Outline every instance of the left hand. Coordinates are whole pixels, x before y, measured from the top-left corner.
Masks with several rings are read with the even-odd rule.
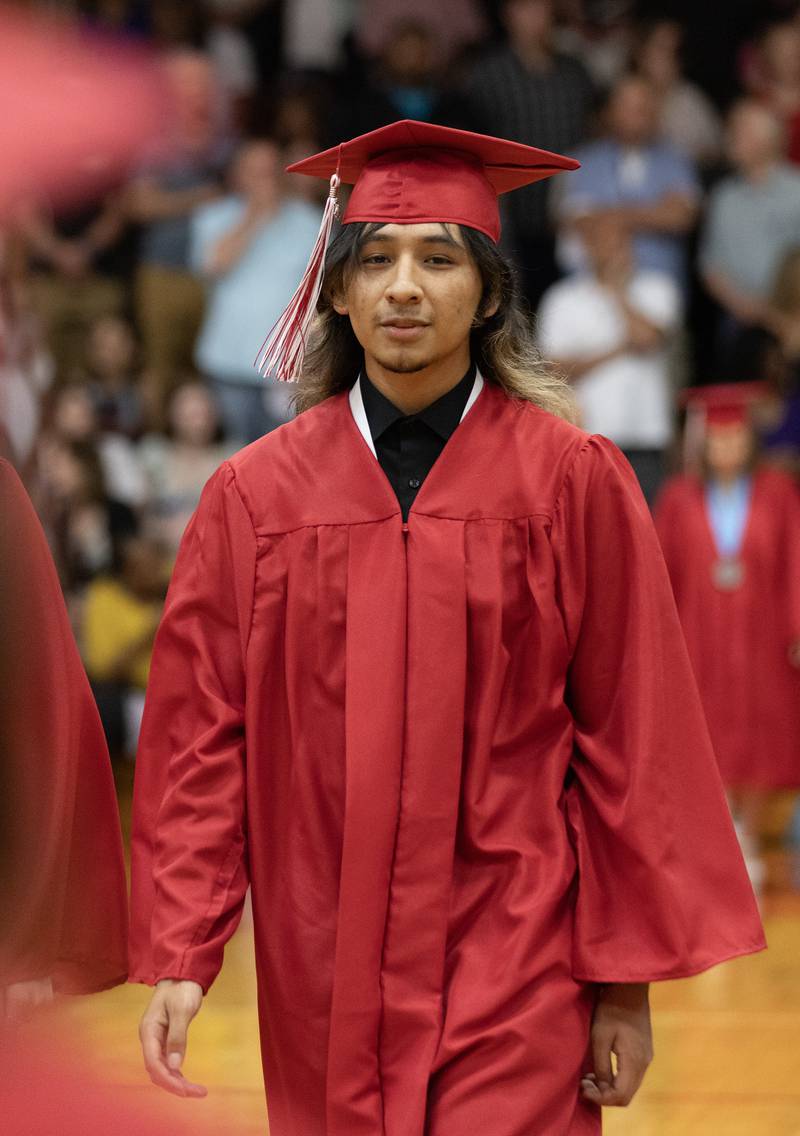
[[[598,997],[592,1022],[591,1039],[594,1073],[583,1078],[581,1087],[584,1098],[598,1105],[624,1107],[629,1105],[640,1086],[653,1056],[652,1036],[648,994],[648,984],[610,984],[603,987]],[[616,1058],[616,1074],[612,1066],[612,1052]]]

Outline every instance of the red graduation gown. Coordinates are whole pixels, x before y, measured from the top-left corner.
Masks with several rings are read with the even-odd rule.
[[[86,993],[124,982],[127,971],[126,946],[127,896],[119,818],[110,762],[97,709],[71,631],[56,571],[42,530],[28,496],[11,465],[0,460],[0,688],[3,708],[0,714],[0,834],[0,984],[51,976],[57,992]]]
[[[703,483],[693,476],[677,477],[666,485],[656,508],[656,521],[717,758],[725,783],[733,787],[800,787],[800,671],[790,664],[788,654],[791,641],[800,640],[800,494],[794,481],[781,471],[763,468],[755,473],[740,558],[744,570],[741,587],[722,591],[714,582],[713,569],[719,558],[708,518]]]
[[[530,1136],[531,1132],[576,1136],[600,1131],[597,1111],[579,1099],[595,983],[684,976],[763,945],[759,919],[730,823],[655,532],[631,470],[614,446],[488,385],[456,430],[422,486],[405,527],[389,483],[356,427],[345,394],[333,397],[238,454],[213,477],[184,540],[156,646],[137,773],[133,859],[132,972],[146,983],[169,976],[211,984],[239,916],[248,879],[252,885],[263,1058],[272,1136]]]

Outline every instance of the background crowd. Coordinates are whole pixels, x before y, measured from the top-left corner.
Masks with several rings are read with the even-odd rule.
[[[287,162],[402,117],[416,118],[506,137],[580,158],[580,171],[512,194],[504,204],[503,246],[516,265],[543,351],[573,382],[586,429],[609,436],[627,452],[650,503],[683,460],[681,390],[691,384],[762,382],[756,425],[760,454],[793,477],[800,473],[800,4],[784,0],[733,0],[724,7],[675,2],[661,6],[629,0],[450,0],[445,4],[372,0],[99,1],[32,5],[92,34],[100,30],[146,44],[160,56],[172,96],[169,146],[143,153],[127,175],[74,202],[31,197],[18,203],[0,235],[0,447],[23,476],[44,524],[113,753],[133,754],[153,641],[177,544],[207,478],[227,455],[292,416],[286,387],[260,380],[252,365],[259,346],[301,275],[318,229],[325,186],[282,172]]]

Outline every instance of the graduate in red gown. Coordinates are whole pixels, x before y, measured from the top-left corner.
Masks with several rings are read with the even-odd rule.
[[[765,794],[769,790],[800,787],[800,488],[787,473],[758,463],[755,432],[749,420],[748,404],[759,392],[753,386],[742,384],[699,388],[689,395],[688,431],[699,430],[701,454],[695,471],[675,478],[665,486],[655,511],[656,522],[721,773],[743,825],[743,836],[748,847],[756,844]]]
[[[312,348],[301,364],[305,322],[313,310],[331,205],[305,282],[263,350],[264,363],[286,378],[301,367],[299,417],[239,453],[210,480],[181,548],[155,650],[137,769],[133,846],[132,977],[157,986],[141,1024],[145,1061],[154,1082],[183,1095],[202,1094],[182,1073],[188,1024],[217,973],[251,885],[263,1061],[272,1136],[581,1136],[600,1132],[600,1105],[629,1102],[651,1058],[647,982],[694,973],[764,945],[760,922],[732,827],[655,531],[635,477],[617,447],[570,424],[568,389],[539,363],[508,264],[498,251],[498,194],[575,164],[531,147],[406,121],[391,125],[293,168],[355,183],[341,229],[329,247]]]
[[[0,990],[2,1017],[17,1018],[58,993],[89,993],[126,981],[127,896],[120,827],[111,766],[97,709],[72,634],[56,571],[41,526],[19,478],[8,463],[0,460],[0,688],[3,697],[0,718]]]

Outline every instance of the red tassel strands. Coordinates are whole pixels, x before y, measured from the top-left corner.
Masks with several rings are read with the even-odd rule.
[[[337,192],[340,182],[339,176],[335,173],[330,180],[330,191],[324,210],[319,233],[301,282],[283,313],[273,327],[262,345],[254,364],[263,377],[271,377],[286,382],[297,381],[301,375],[308,335],[316,313],[316,308],[323,282],[325,259],[334,219],[338,214]]]

